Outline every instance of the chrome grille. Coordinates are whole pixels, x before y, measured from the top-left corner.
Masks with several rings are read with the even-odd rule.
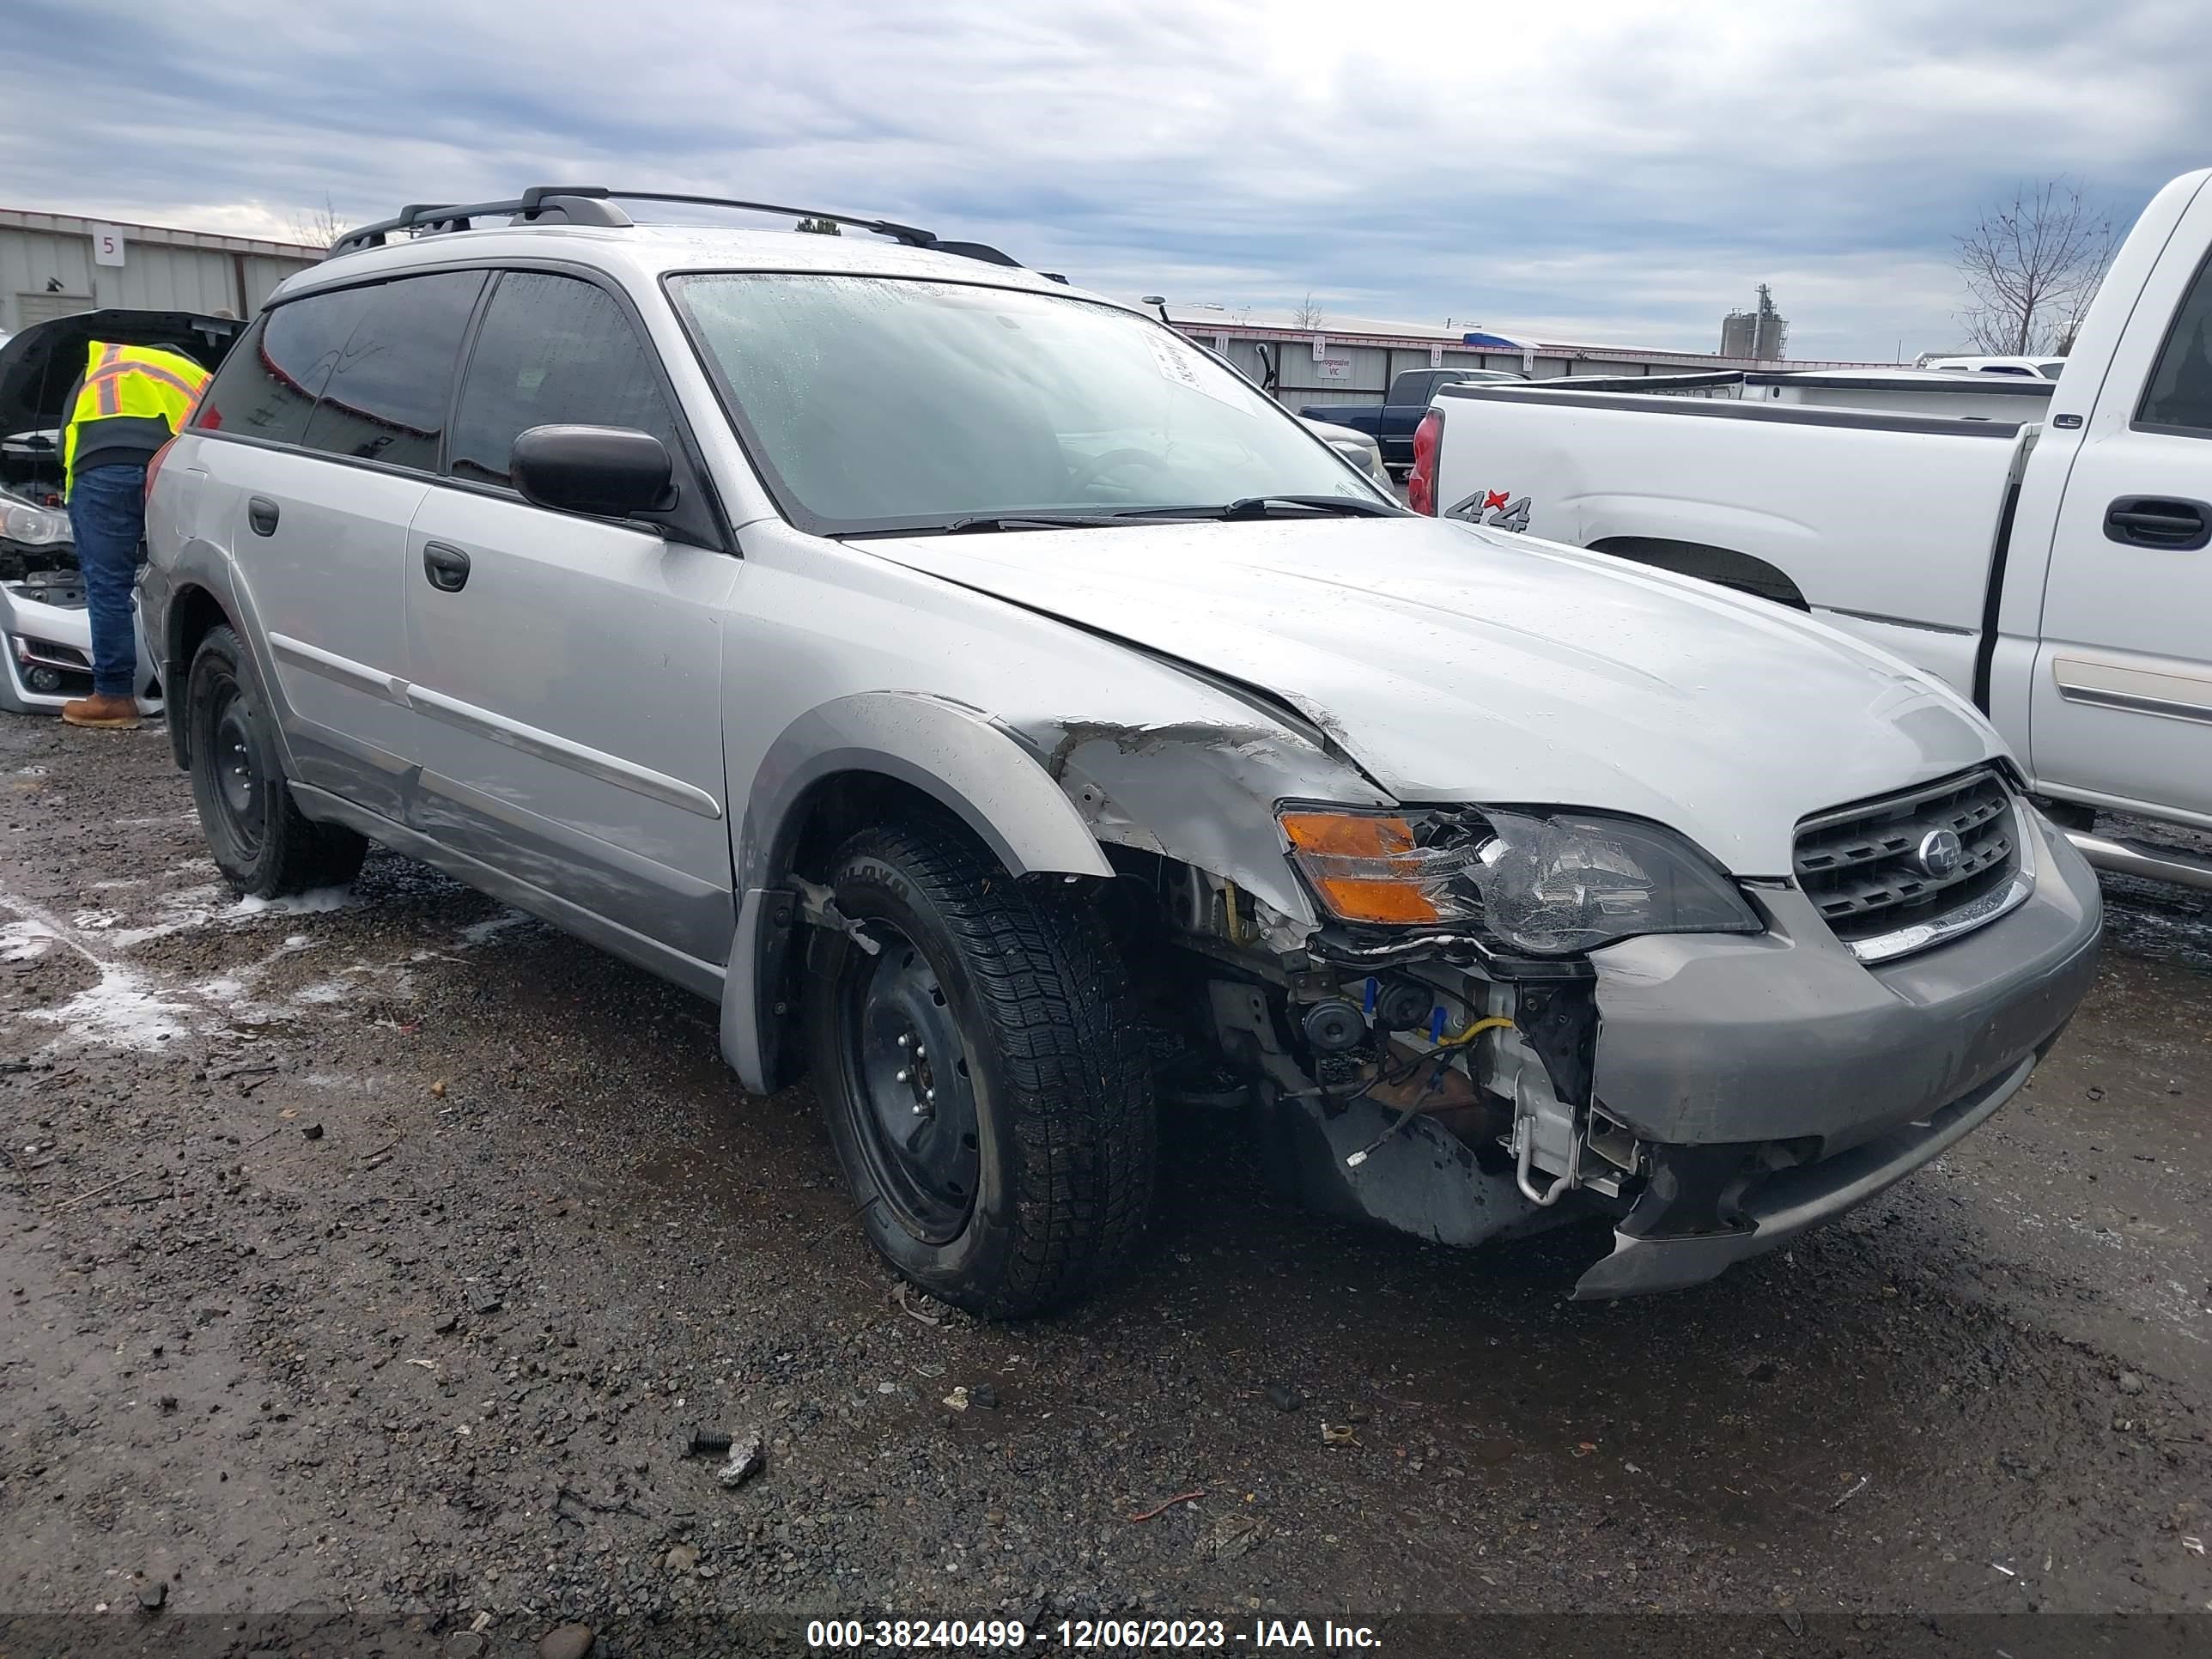
[[[1799,826],[1794,860],[1798,882],[1839,938],[1854,947],[1936,927],[1961,912],[1991,920],[2004,908],[1983,902],[2009,884],[2021,866],[2017,815],[2010,790],[1995,772],[1981,770],[1876,800],[1859,803],[1808,819]],[[1922,855],[1929,839],[1947,830],[1958,838],[1960,857],[1954,868],[1931,868]],[[1858,951],[1875,959],[1934,941],[1931,937],[1901,944],[1899,949]]]

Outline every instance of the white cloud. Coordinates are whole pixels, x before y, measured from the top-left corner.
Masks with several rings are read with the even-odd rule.
[[[1063,0],[1048,9],[998,0],[850,0],[610,8],[604,0],[461,4],[404,0],[337,13],[251,0],[76,6],[29,0],[0,72],[0,111],[18,204],[277,234],[328,198],[348,220],[382,215],[404,201],[501,194],[532,181],[640,183],[882,213],[988,240],[1091,286],[1264,305],[1317,293],[1370,315],[1467,316],[1655,345],[1711,346],[1721,313],[1771,281],[1800,350],[1859,357],[1951,343],[1945,240],[1982,199],[2019,179],[2073,173],[2130,213],[2166,176],[2212,157],[2200,69],[2212,46],[2212,16],[2202,5],[2130,0],[2099,9],[2037,0],[1994,9],[1873,0],[1756,8],[1703,0],[1656,9],[1642,0],[1349,6],[1344,0]]]

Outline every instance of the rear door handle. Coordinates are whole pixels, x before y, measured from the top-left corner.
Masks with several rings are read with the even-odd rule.
[[[2177,498],[2129,496],[2115,499],[2105,514],[2105,535],[2110,539],[2132,545],[2169,550],[2195,550],[2212,543],[2212,507],[2202,501]]]
[[[444,592],[458,592],[465,587],[470,573],[471,562],[468,555],[460,550],[438,542],[427,542],[423,547],[422,558],[425,574],[433,586]]]
[[[247,515],[250,527],[254,533],[264,537],[273,535],[279,520],[279,509],[276,501],[257,495],[250,497],[247,505]]]

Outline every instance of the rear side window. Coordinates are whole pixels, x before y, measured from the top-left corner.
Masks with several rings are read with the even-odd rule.
[[[461,342],[485,279],[482,271],[462,271],[404,278],[362,290],[367,307],[337,359],[306,431],[305,443],[311,449],[422,471],[435,471]]]
[[[2174,319],[2174,322],[2152,372],[2136,422],[2142,425],[2183,432],[2190,435],[2212,436],[2212,259],[2199,270]]]
[[[681,471],[683,452],[647,347],[627,315],[611,297],[592,283],[560,275],[525,271],[503,274],[485,311],[466,373],[449,451],[448,470],[457,478],[507,486],[512,447],[520,433],[543,424],[577,423],[640,428],[662,440]]]
[[[194,424],[199,428],[295,445],[302,440],[315,402],[367,307],[367,291],[349,290],[311,295],[273,308],[257,322],[226,357],[200,405]]]

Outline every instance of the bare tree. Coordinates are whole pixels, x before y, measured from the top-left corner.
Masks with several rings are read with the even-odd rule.
[[[288,222],[293,241],[301,246],[327,248],[336,242],[344,228],[327,193],[320,210],[296,210],[290,215]]]
[[[794,225],[794,229],[799,232],[836,235],[842,234],[841,228],[836,222],[830,219],[808,216],[800,218]]]
[[[1960,319],[1972,344],[1984,354],[2025,356],[2065,349],[2114,252],[2114,229],[2110,216],[2086,201],[2079,185],[2063,179],[2014,191],[2010,200],[1985,210],[1969,231],[1956,240],[1956,263],[1970,299]]]
[[[1302,329],[1318,329],[1323,323],[1323,313],[1314,300],[1313,295],[1309,291],[1302,302],[1294,312],[1294,326]]]

